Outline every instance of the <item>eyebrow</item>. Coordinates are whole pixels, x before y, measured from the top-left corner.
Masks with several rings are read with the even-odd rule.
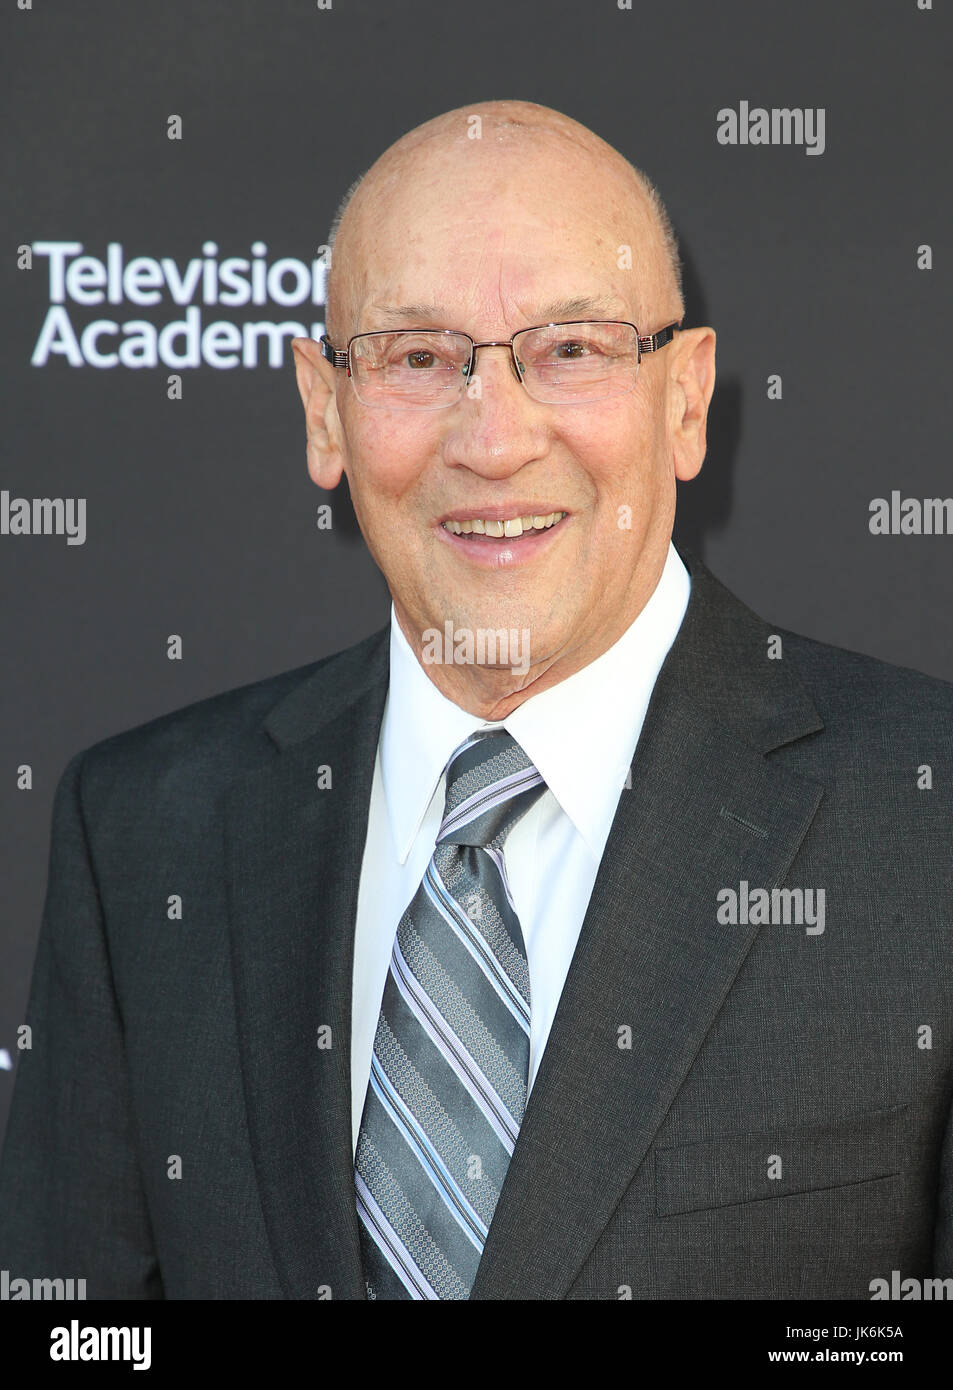
[[[571,319],[577,315],[596,312],[613,314],[618,312],[626,313],[625,307],[618,297],[610,295],[597,295],[555,300],[541,306],[537,311],[540,323],[562,319]],[[414,323],[420,325],[444,323],[453,316],[437,305],[417,303],[397,306],[382,304],[370,306],[369,313],[394,322]]]

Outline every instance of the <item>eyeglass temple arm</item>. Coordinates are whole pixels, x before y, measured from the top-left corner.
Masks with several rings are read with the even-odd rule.
[[[320,338],[321,347],[323,356],[335,367],[343,368],[347,366],[348,360],[348,353],[346,349],[342,350],[333,348],[326,334]]]
[[[639,349],[641,353],[656,351],[672,340],[678,325],[672,324],[654,334],[638,338]]]

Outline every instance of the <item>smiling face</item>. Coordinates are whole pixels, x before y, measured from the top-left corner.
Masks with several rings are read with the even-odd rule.
[[[424,666],[432,680],[467,710],[498,719],[530,695],[587,664],[618,639],[649,598],[663,567],[674,518],[675,476],[692,477],[704,458],[704,420],[713,381],[714,335],[707,329],[681,334],[657,353],[644,355],[632,392],[598,402],[551,405],[535,402],[516,378],[507,348],[481,348],[475,366],[481,385],[448,408],[431,411],[370,407],[359,402],[344,372],[335,372],[308,340],[295,340],[299,384],[308,416],[310,469],[317,483],[332,487],[344,470],[362,533],[389,586],[402,630],[419,656],[428,628],[529,630],[529,670],[517,678],[506,668]],[[682,311],[647,198],[613,153],[593,136],[591,147],[559,134],[485,130],[483,140],[468,140],[461,115],[460,126],[418,145],[356,194],[335,247],[337,286],[328,336],[339,347],[354,333],[403,327],[459,329],[478,341],[508,339],[519,330],[554,320],[615,319],[631,321],[643,336],[679,319]]]

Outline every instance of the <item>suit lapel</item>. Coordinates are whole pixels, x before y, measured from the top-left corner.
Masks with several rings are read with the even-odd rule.
[[[387,689],[387,631],[321,668],[272,711],[265,725],[282,755],[230,786],[225,803],[226,863],[239,1042],[251,1145],[265,1220],[279,1277],[288,1298],[317,1298],[322,1287],[334,1298],[364,1298],[352,1173],[350,1092],[351,974],[357,895],[378,737]],[[330,770],[331,787],[318,788],[321,768]]]
[[[632,787],[623,790],[578,943],[470,1297],[480,1299],[564,1297],[641,1163],[699,1050],[759,928],[716,924],[717,891],[742,881],[769,888],[782,883],[822,798],[822,787],[769,761],[764,753],[824,726],[792,669],[768,658],[768,627],[729,593],[692,557],[688,557],[693,586],[689,610],[656,685],[632,766]],[[631,1029],[631,1048],[619,1047],[620,1029]]]

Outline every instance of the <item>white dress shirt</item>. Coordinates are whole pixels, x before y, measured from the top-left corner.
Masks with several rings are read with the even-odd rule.
[[[359,889],[353,967],[351,1075],[353,1145],[356,1150],[380,1008],[398,922],[420,885],[435,844],[444,811],[447,763],[452,753],[474,730],[503,727],[516,739],[543,777],[548,787],[506,838],[503,859],[527,950],[531,999],[529,1089],[533,1084],[580,932],[605,845],[658,673],[683,619],[690,593],[689,575],[671,543],[662,575],[643,611],[610,649],[573,675],[525,701],[502,721],[488,722],[459,708],[436,688],[414,655],[391,609],[390,678],[376,761]]]

